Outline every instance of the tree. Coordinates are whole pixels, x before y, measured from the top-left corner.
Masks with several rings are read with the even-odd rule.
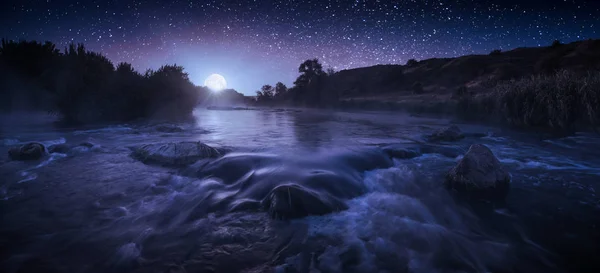
[[[262,93],[264,97],[269,99],[273,97],[274,95],[274,88],[270,85],[266,84],[268,85],[263,85],[261,88]]]
[[[281,82],[277,82],[275,86],[274,92],[274,96],[278,98],[281,98],[285,96],[288,90],[287,86]]]
[[[300,65],[298,70],[301,74],[296,80],[293,84],[299,87],[304,87],[310,85],[314,81],[320,76],[324,75],[324,72],[322,66],[316,57],[315,59],[306,60]]]
[[[135,71],[130,63],[119,63],[116,68],[108,58],[101,54],[87,50],[83,44],[69,44],[61,53],[52,42],[41,43],[34,41],[15,41],[2,40],[0,47],[0,81],[5,84],[0,89],[0,108],[14,110],[14,101],[27,101],[25,106],[31,105],[37,110],[46,110],[50,113],[59,114],[64,122],[70,125],[81,123],[115,121],[125,121],[147,117],[172,118],[188,117],[197,103],[200,92],[190,81],[182,66],[172,65],[163,66],[157,70],[149,70],[143,75]]]
[[[331,76],[335,74],[337,72],[333,69],[335,68],[329,67],[326,72],[327,76]]]

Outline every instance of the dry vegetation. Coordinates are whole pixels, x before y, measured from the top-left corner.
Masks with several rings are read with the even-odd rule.
[[[570,131],[583,128],[600,128],[600,71],[580,73],[564,70],[551,75],[540,75],[518,80],[510,81],[499,84],[489,92],[470,97],[466,97],[460,100],[457,109],[462,117],[476,117],[493,120],[519,127],[530,128],[548,128],[561,131]]]
[[[600,40],[585,40],[564,45],[556,41],[547,47],[531,48],[519,48],[508,51],[495,50],[487,55],[471,55],[454,58],[411,61],[409,65],[384,65],[340,71],[330,79],[338,89],[337,93],[342,107],[368,109],[401,109],[410,111],[446,114],[457,113],[462,117],[494,121],[525,128],[539,128],[564,131],[593,127],[597,129],[600,125]]]

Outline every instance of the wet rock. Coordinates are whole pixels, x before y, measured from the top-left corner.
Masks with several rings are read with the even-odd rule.
[[[473,144],[456,166],[452,168],[446,176],[445,186],[459,193],[466,194],[478,199],[503,200],[509,192],[511,176],[505,169],[487,146],[480,144]]]
[[[168,165],[186,165],[191,164],[201,159],[208,158],[214,158],[221,155],[219,151],[214,148],[200,142],[181,142],[177,143],[169,143],[149,144],[138,146],[133,148],[132,156],[146,163],[154,163]]]
[[[162,124],[164,125],[159,125],[155,127],[155,130],[159,132],[170,133],[183,132],[184,130],[184,129],[178,126],[169,124]]]
[[[83,142],[78,145],[79,146],[85,147],[87,148],[91,148],[95,146],[96,145],[90,142]]]
[[[12,160],[36,160],[42,158],[46,153],[46,149],[44,145],[36,142],[32,142],[23,145],[10,148],[8,152],[9,156]]]
[[[48,148],[48,152],[51,153],[60,153],[65,154],[69,152],[69,151],[72,147],[69,145],[65,143],[60,143],[62,144],[58,144],[50,145]]]
[[[347,205],[342,201],[330,195],[316,192],[296,184],[281,185],[273,189],[262,202],[263,207],[267,210],[270,216],[275,219],[289,219],[305,217],[311,215],[322,215],[347,209]]]
[[[465,137],[460,128],[455,125],[454,125],[438,130],[428,137],[428,141],[434,142],[443,141],[457,141],[464,138]]]
[[[59,153],[71,155],[79,154],[85,152],[87,152],[94,148],[98,148],[99,147],[90,142],[83,142],[75,146],[64,143],[60,144],[50,145],[48,148],[48,152],[51,153]]]

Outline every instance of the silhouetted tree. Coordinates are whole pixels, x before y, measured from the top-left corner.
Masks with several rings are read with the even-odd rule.
[[[322,66],[319,61],[315,58],[303,62],[299,67],[300,76],[296,80],[294,83],[294,87],[292,95],[294,103],[297,104],[311,106],[320,104],[323,102],[322,97],[322,90],[324,79],[328,76],[323,70]]]
[[[158,113],[160,116],[168,118],[181,118],[190,114],[193,109],[199,102],[199,96],[194,86],[189,79],[188,74],[184,72],[184,67],[175,65],[165,65],[156,70],[150,70],[146,72],[145,76],[147,84],[147,90],[148,94],[151,98],[149,102],[147,114]]]
[[[310,84],[314,81],[320,76],[324,75],[322,66],[316,57],[315,59],[306,60],[300,65],[298,69],[301,74],[296,80],[293,84],[299,87],[304,87]]]
[[[256,92],[257,96],[256,96],[258,104],[267,104],[272,103],[275,95],[275,89],[270,85],[263,85],[261,89],[261,90]]]
[[[262,86],[261,89],[263,95],[268,98],[272,98],[274,95],[274,88],[270,85],[267,84]]]
[[[287,93],[288,89],[286,85],[281,82],[277,82],[275,86],[274,92],[274,96],[277,98],[284,98]]]
[[[329,76],[331,76],[335,74],[337,72],[333,69],[335,68],[330,67],[328,68],[327,69],[326,74]]]
[[[50,42],[40,43],[33,41],[22,41],[18,42],[3,40],[0,49],[0,107],[5,109],[11,106],[15,94],[29,94],[29,99],[33,105],[42,108],[36,100],[48,104],[52,111],[61,115],[64,121],[70,124],[86,122],[131,120],[146,117],[156,117],[179,118],[189,115],[198,102],[199,92],[191,82],[181,66],[171,65],[164,66],[155,71],[149,69],[144,76],[135,71],[131,64],[121,63],[115,68],[111,61],[103,55],[86,50],[83,44],[69,44],[62,53]]]

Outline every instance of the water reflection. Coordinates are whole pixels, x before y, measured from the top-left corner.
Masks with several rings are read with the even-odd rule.
[[[331,116],[324,113],[295,113],[292,117],[294,135],[298,145],[305,148],[314,149],[318,148],[325,144],[333,141],[331,130],[339,130],[331,120]]]

